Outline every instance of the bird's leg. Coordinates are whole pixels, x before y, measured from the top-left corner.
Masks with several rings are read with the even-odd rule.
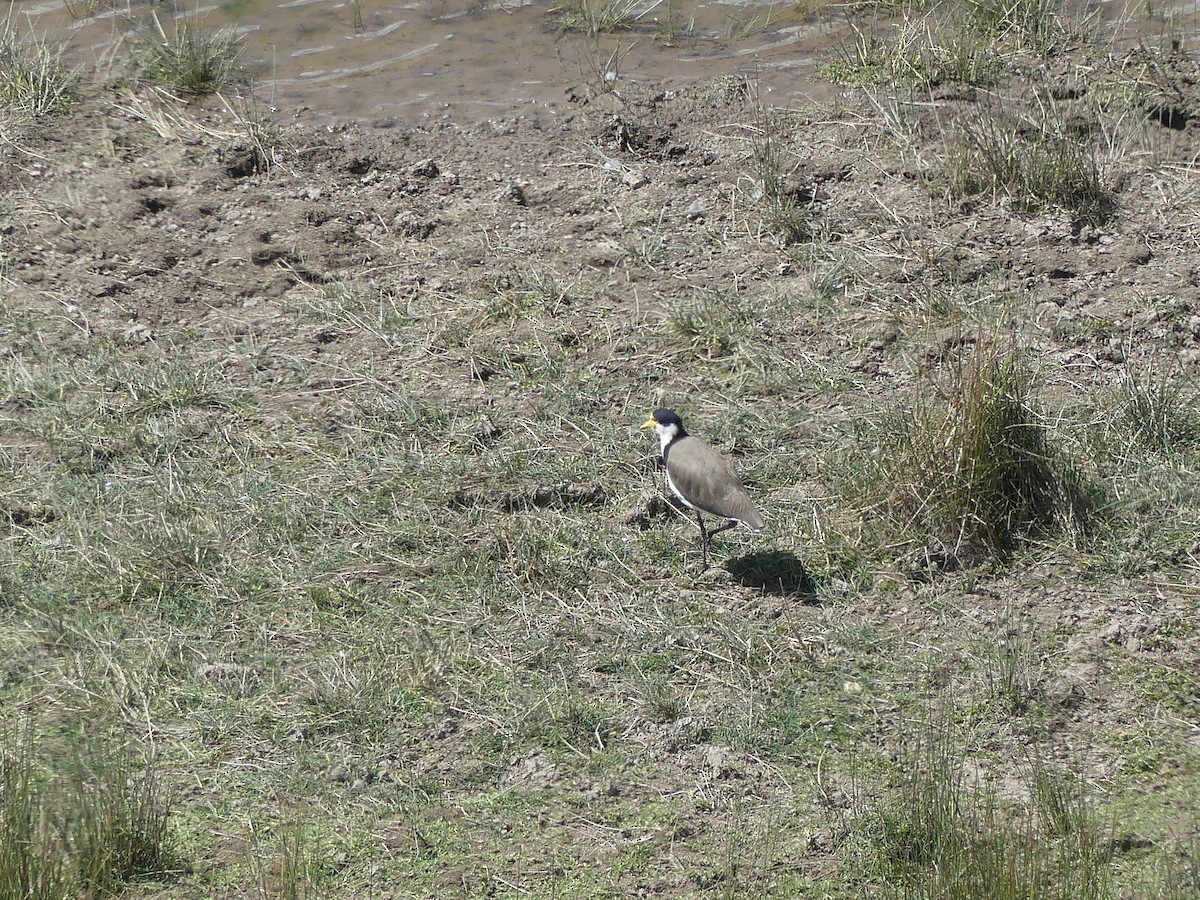
[[[735,527],[739,523],[735,520],[729,520],[723,525],[708,532],[710,538],[715,535],[722,532]]]
[[[697,520],[702,536],[702,571],[706,571],[708,567],[707,558],[710,536],[705,527],[701,513],[696,509]]]
[[[723,525],[706,531],[702,523],[701,527],[704,538],[704,557],[703,555],[704,568],[707,569],[707,553],[714,535],[735,527],[738,523],[734,520],[730,520]],[[698,511],[697,515],[699,519]]]

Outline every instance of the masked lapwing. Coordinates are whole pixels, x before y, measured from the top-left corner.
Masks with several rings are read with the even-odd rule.
[[[679,415],[671,409],[659,408],[641,427],[655,430],[659,439],[668,487],[685,505],[695,511],[702,538],[702,568],[708,569],[707,556],[712,536],[741,524],[754,531],[762,530],[765,523],[742,482],[727,459],[702,441],[688,434]],[[706,528],[702,513],[727,520],[725,524],[712,530]]]

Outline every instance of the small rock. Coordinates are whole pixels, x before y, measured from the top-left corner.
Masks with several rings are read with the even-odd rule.
[[[588,263],[592,268],[605,269],[613,268],[625,257],[625,251],[617,244],[608,240],[595,241],[590,247]]]
[[[1061,308],[1053,302],[1049,301],[1043,301],[1036,306],[1035,311],[1035,320],[1041,322],[1041,321],[1050,322],[1057,320]]]
[[[142,323],[133,323],[122,331],[122,340],[129,345],[141,345],[147,343],[153,339],[153,334],[152,330]]]
[[[707,206],[703,199],[697,199],[689,206],[685,212],[685,218],[689,221],[702,221],[706,219],[707,215]]]
[[[622,175],[622,182],[628,187],[635,190],[644,186],[650,183],[650,179],[644,173],[630,169],[626,169]]]
[[[436,178],[440,173],[440,169],[436,163],[431,159],[427,158],[417,163],[410,168],[410,174],[416,177],[431,178]]]
[[[729,747],[721,745],[715,745],[708,748],[705,754],[705,761],[712,771],[713,776],[719,779],[729,777],[733,772],[733,754]]]

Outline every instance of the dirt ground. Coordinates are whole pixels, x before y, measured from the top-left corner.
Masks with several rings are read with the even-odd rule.
[[[430,580],[473,570],[467,556],[509,535],[500,567],[521,585],[505,604],[561,604],[555,648],[586,669],[580,691],[635,706],[620,670],[603,668],[606,641],[631,654],[642,638],[720,674],[719,654],[766,654],[751,683],[805,659],[842,711],[804,724],[805,746],[740,744],[721,729],[723,695],[706,682],[673,718],[620,712],[608,741],[626,753],[610,770],[534,737],[497,752],[504,760],[481,774],[478,762],[489,713],[446,688],[398,755],[324,763],[298,797],[353,808],[373,850],[347,844],[327,855],[326,890],[348,896],[421,896],[549,891],[561,881],[581,896],[714,895],[742,883],[747,895],[850,896],[845,818],[860,800],[847,761],[856,745],[895,759],[915,704],[939,686],[965,703],[988,685],[974,662],[1020,629],[1045,752],[1078,768],[1121,823],[1123,852],[1135,860],[1196,840],[1200,769],[1200,537],[1194,448],[1135,477],[1100,467],[1112,509],[1103,539],[1038,541],[1002,565],[939,564],[917,547],[873,556],[867,576],[847,574],[833,545],[872,515],[841,495],[829,454],[856,453],[862,428],[912,404],[983,331],[1012,335],[1034,360],[1048,424],[1079,446],[1120,442],[1102,411],[1133,372],[1165,373],[1190,387],[1200,362],[1200,71],[1189,55],[1086,50],[1020,64],[991,92],[1024,113],[1052,96],[1064,111],[1095,97],[1096,85],[1162,73],[1176,93],[1098,119],[1095,156],[1112,213],[1088,222],[1057,206],[1028,211],[1002,192],[954,197],[937,175],[954,122],[979,114],[981,91],[943,86],[910,103],[855,89],[821,105],[758,95],[752,81],[728,76],[681,90],[570,87],[555,103],[485,120],[421,119],[313,127],[205,102],[183,107],[154,94],[91,89],[71,113],[5,126],[0,174],[1,348],[9,374],[0,432],[9,483],[0,490],[11,580],[10,626],[23,621],[35,536],[63,527],[72,553],[70,514],[39,474],[69,458],[23,393],[38,372],[78,372],[71,410],[120,400],[122,358],[218,382],[241,399],[190,424],[182,440],[217,443],[226,430],[329,442],[370,469],[375,438],[353,416],[362,404],[406,397],[387,439],[426,461],[535,446],[559,460],[541,469],[465,471],[421,492],[418,465],[389,481],[395,522],[413,519],[412,497],[445,510],[420,516],[444,529],[436,554],[393,546],[329,577],[402,606]],[[734,562],[697,575],[694,537],[662,502],[653,444],[637,427],[654,406],[669,405],[736,459],[774,524],[764,547],[800,559],[812,581],[766,592],[738,579]],[[543,508],[632,556],[584,550],[560,580],[522,569],[520,516]],[[192,785],[181,755],[170,765],[197,849],[191,876],[201,883],[249,846],[227,819],[207,830],[199,809],[232,796]],[[503,637],[519,607],[492,608],[483,593],[461,599],[461,635],[479,658],[528,660],[541,620],[529,613],[522,638]],[[971,727],[971,754],[1001,785],[1030,739],[1028,719],[983,719]],[[781,240],[763,200],[762,142],[773,142],[787,195],[803,210],[804,234]],[[111,432],[74,451],[97,495],[141,436]],[[506,811],[478,804],[505,791],[526,797],[524,836],[504,857]],[[9,700],[26,707],[40,695],[20,666],[35,668],[32,639],[10,662]],[[414,813],[379,802],[388,785],[420,782],[442,791]],[[161,744],[179,727],[185,744],[219,754],[180,708],[149,727]],[[675,811],[656,827],[605,819],[602,810],[668,802]],[[288,621],[296,653],[321,659],[329,634]],[[248,534],[227,537],[230,557],[275,559]],[[131,622],[144,614],[136,593],[102,608]],[[420,877],[370,868],[378,857],[412,859]],[[225,685],[233,670],[190,667],[192,681]],[[196,665],[242,665],[238,654],[199,652]],[[459,835],[456,854],[422,855],[443,834]],[[715,860],[722,853],[747,859],[758,881]],[[717,557],[765,548],[734,535]],[[888,652],[918,668],[905,676],[871,654]],[[293,691],[254,662],[264,690]],[[395,652],[414,658],[422,651],[404,637]],[[341,491],[310,473],[315,490]]]

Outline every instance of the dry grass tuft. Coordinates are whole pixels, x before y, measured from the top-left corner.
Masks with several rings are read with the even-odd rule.
[[[62,112],[70,108],[75,102],[74,89],[78,75],[62,64],[63,46],[50,46],[33,38],[27,43],[19,38],[10,14],[0,25],[0,104],[35,118]]]

